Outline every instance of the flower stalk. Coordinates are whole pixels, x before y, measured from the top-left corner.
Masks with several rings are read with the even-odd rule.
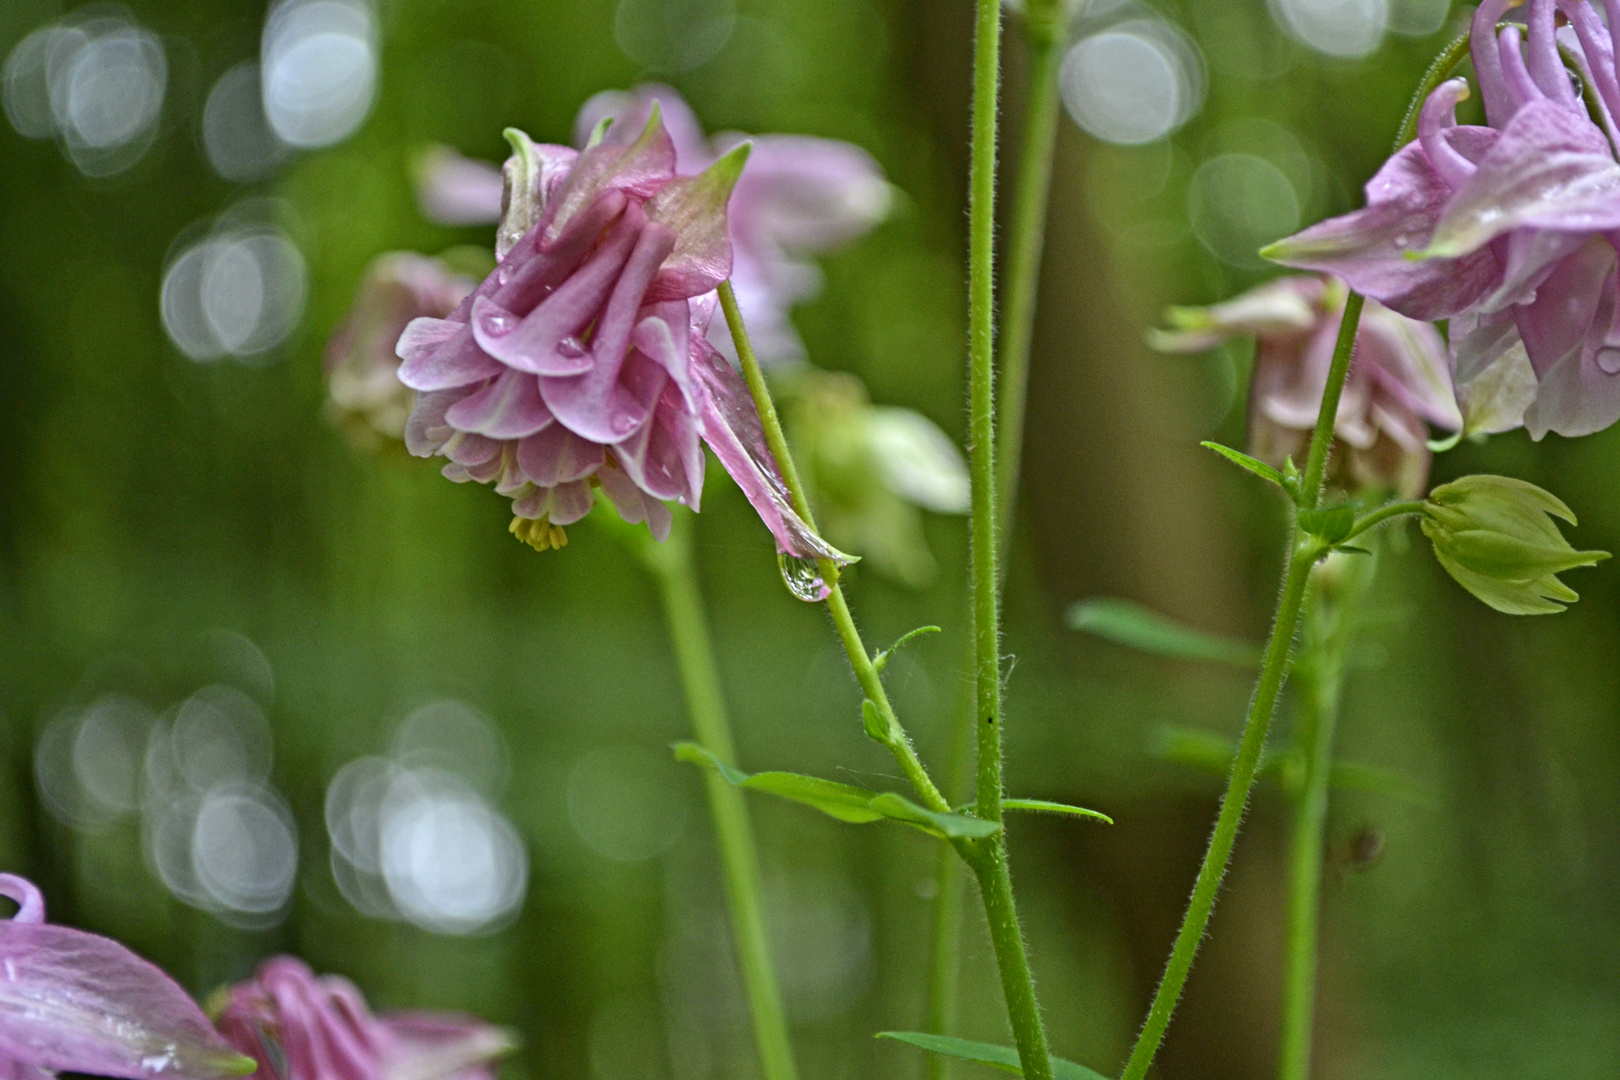
[[[1297,527],[1298,511],[1315,509],[1320,499],[1338,405],[1352,356],[1363,300],[1357,292],[1349,295],[1311,443],[1297,509],[1291,511],[1289,557],[1284,582],[1240,744],[1210,843],[1196,879],[1189,905],[1164,973],[1121,1080],[1143,1080],[1163,1040],[1211,916],[1250,795],[1269,726],[1287,673],[1289,656],[1301,615],[1312,568],[1328,549],[1327,543]]]
[[[1333,748],[1347,653],[1352,642],[1356,609],[1376,573],[1376,547],[1372,558],[1346,556],[1342,576],[1331,588],[1319,581],[1308,615],[1303,653],[1297,674],[1301,685],[1294,743],[1304,763],[1303,782],[1291,797],[1285,961],[1278,1080],[1307,1080],[1310,1068],[1319,950],[1320,891],[1324,865],[1324,836]]]
[[[750,1012],[764,1080],[796,1080],[796,1071],[788,1026],[765,927],[757,850],[743,794],[714,770],[704,769],[704,780],[723,868],[732,933]],[[736,753],[692,552],[690,514],[677,514],[668,540],[661,544],[639,536],[642,559],[656,579],[694,733],[699,744],[724,763],[736,764]]]

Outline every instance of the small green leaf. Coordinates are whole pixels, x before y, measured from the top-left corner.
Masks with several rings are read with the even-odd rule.
[[[1271,466],[1247,454],[1213,441],[1204,441],[1199,444],[1217,453],[1263,479],[1284,487],[1284,475]]]
[[[1358,791],[1388,796],[1421,806],[1432,806],[1434,801],[1417,783],[1402,775],[1372,766],[1350,762],[1335,762],[1330,766],[1329,779],[1330,786],[1337,789]]]
[[[873,657],[874,668],[880,673],[884,670],[892,656],[903,646],[920,636],[928,634],[941,632],[941,627],[932,625],[917,628],[905,634],[886,649],[878,651]]]
[[[1434,453],[1440,453],[1448,451],[1456,447],[1463,437],[1464,432],[1460,430],[1443,439],[1432,439],[1426,441],[1427,448]]]
[[[1000,833],[1001,825],[970,815],[930,811],[895,793],[881,793],[872,797],[868,804],[870,808],[888,818],[911,825],[945,838],[959,839],[980,839]]]
[[[855,786],[790,772],[766,772],[749,775],[725,763],[696,743],[682,742],[673,746],[677,759],[713,768],[733,786],[760,791],[813,807],[841,821],[862,824],[887,819],[907,824],[941,838],[981,838],[999,833],[1001,824],[965,815],[929,811],[895,793],[877,793]]]
[[[986,1065],[1017,1075],[1023,1075],[1017,1051],[1010,1047],[918,1032],[887,1031],[878,1033],[877,1037],[898,1041],[936,1054]],[[1101,1074],[1073,1062],[1053,1057],[1051,1061],[1055,1080],[1106,1080]]]
[[[1298,518],[1300,527],[1330,544],[1335,544],[1347,537],[1354,527],[1356,514],[1354,504],[1340,503],[1335,505],[1299,511]]]
[[[1155,754],[1164,759],[1223,776],[1229,773],[1236,746],[1231,740],[1214,733],[1197,729],[1173,727],[1162,729],[1156,737]]]
[[[892,735],[887,724],[876,705],[869,699],[862,699],[862,713],[864,728],[869,737],[885,745],[889,745],[892,741]]]
[[[1179,659],[1211,662],[1246,667],[1259,666],[1261,651],[1258,645],[1210,634],[1177,622],[1130,601],[1112,598],[1092,598],[1074,603],[1065,615],[1068,626],[1144,652]]]
[[[1049,813],[1093,818],[1109,824],[1115,823],[1112,818],[1098,811],[1045,800],[1015,798],[1002,800],[1003,810]]]
[[[1369,556],[1373,553],[1365,548],[1357,546],[1344,544],[1340,544],[1331,549],[1335,552],[1353,555],[1362,555]]]

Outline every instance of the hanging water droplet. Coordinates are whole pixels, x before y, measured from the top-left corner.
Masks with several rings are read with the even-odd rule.
[[[558,341],[557,352],[566,357],[576,358],[585,354],[585,346],[577,336],[569,336]]]
[[[1597,367],[1606,375],[1614,376],[1620,373],[1620,349],[1610,346],[1606,346],[1597,350],[1594,358]]]
[[[779,552],[778,561],[782,576],[789,591],[798,599],[808,602],[818,602],[826,599],[831,590],[823,579],[817,562]]]

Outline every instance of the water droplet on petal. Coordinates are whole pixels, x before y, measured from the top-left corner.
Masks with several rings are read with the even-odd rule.
[[[783,579],[790,592],[800,600],[813,603],[825,600],[830,593],[830,588],[825,582],[816,561],[804,559],[784,553],[778,553],[778,560]]]
[[[568,336],[559,341],[556,351],[565,357],[576,358],[585,354],[585,346],[577,336]]]
[[[1596,365],[1604,374],[1612,376],[1620,374],[1620,348],[1605,346],[1596,351],[1595,360]]]
[[[503,311],[487,309],[481,313],[481,321],[482,327],[486,333],[495,336],[503,336],[511,332],[515,327],[518,321],[516,316]]]

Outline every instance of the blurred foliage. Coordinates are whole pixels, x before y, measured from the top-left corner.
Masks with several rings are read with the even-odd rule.
[[[524,1033],[508,1077],[704,1078],[755,1074],[697,773],[665,750],[688,733],[654,591],[639,566],[607,534],[583,525],[565,551],[540,557],[507,536],[505,501],[401,455],[359,456],[323,418],[319,349],[373,255],[488,242],[488,231],[429,226],[414,210],[408,165],[433,140],[495,160],[506,124],[563,143],[586,96],[649,76],[615,44],[615,0],[392,0],[382,5],[380,94],[366,126],[339,147],[293,158],[274,179],[244,190],[213,175],[199,147],[196,114],[214,78],[257,51],[265,5],[253,0],[130,0],[130,14],[166,39],[171,78],[161,137],[132,171],[87,181],[50,145],[0,131],[0,326],[6,335],[0,464],[0,689],[8,797],[0,801],[0,864],[40,880],[56,917],[120,936],[203,994],[279,949],[354,978],[378,1005],[472,1010]],[[1034,365],[1026,492],[1009,582],[1009,783],[1014,793],[1101,808],[1117,826],[1028,817],[1010,825],[1029,938],[1057,1053],[1106,1072],[1118,1069],[1162,963],[1212,817],[1219,780],[1152,755],[1166,724],[1236,735],[1249,683],[1244,673],[1141,656],[1062,628],[1061,612],[1085,595],[1124,595],[1213,632],[1258,638],[1274,595],[1280,508],[1260,485],[1196,447],[1204,437],[1242,445],[1242,349],[1189,360],[1152,357],[1140,338],[1165,304],[1214,302],[1267,275],[1218,261],[1194,234],[1188,191],[1200,163],[1229,152],[1270,160],[1297,191],[1302,221],[1345,210],[1386,153],[1417,76],[1466,12],[1426,39],[1393,37],[1360,62],[1319,57],[1283,34],[1264,0],[1164,1],[1155,8],[1193,37],[1208,65],[1204,110],[1170,139],[1142,147],[1104,146],[1063,121]],[[1583,575],[1581,602],[1557,619],[1515,620],[1484,610],[1414,546],[1385,560],[1377,599],[1402,615],[1373,632],[1385,662],[1353,674],[1341,730],[1343,756],[1416,777],[1434,806],[1337,793],[1330,817],[1319,1075],[1460,1078],[1606,1075],[1620,1055],[1620,597],[1611,566]],[[860,374],[877,403],[917,408],[957,437],[963,432],[963,197],[970,14],[966,0],[739,0],[732,37],[701,67],[659,74],[686,95],[710,129],[805,132],[854,141],[876,155],[902,196],[890,222],[825,264],[827,288],[796,317],[815,363]],[[195,640],[221,626],[256,641],[274,669],[275,780],[300,825],[300,880],[288,919],[273,930],[237,931],[173,898],[143,864],[135,824],[78,833],[53,820],[34,795],[33,738],[63,709],[117,689],[166,710],[196,689]],[[498,721],[513,761],[503,805],[530,851],[528,896],[517,920],[485,938],[449,938],[360,916],[335,889],[322,811],[326,784],[345,761],[386,750],[391,727],[417,702],[442,694],[466,700]],[[919,1055],[871,1034],[919,1027],[934,842],[912,830],[850,828],[796,807],[754,798],[773,932],[806,1077],[917,1076]],[[714,481],[696,533],[744,768],[789,769],[882,787],[893,766],[861,730],[858,693],[821,613],[782,589],[768,537],[724,478]],[[270,365],[194,364],[168,344],[155,305],[166,252],[187,227],[246,196],[270,196],[310,266],[310,302],[300,331]],[[1162,1062],[1163,1077],[1263,1076],[1273,1056],[1281,932],[1281,806],[1261,794]],[[934,515],[924,523],[941,575],[920,592],[854,572],[853,602],[873,642],[930,622],[948,629],[897,654],[888,674],[898,708],[934,763],[962,685],[964,523]],[[1436,481],[1485,470],[1537,482],[1577,509],[1581,548],[1620,545],[1620,431],[1576,441],[1505,436],[1440,457]],[[570,819],[570,777],[605,760],[659,779],[639,806],[681,826],[665,850],[633,863],[604,858]],[[1005,1041],[991,953],[974,914],[966,943],[963,1036]],[[52,0],[0,4],[0,49],[61,12]],[[1370,827],[1387,838],[1378,866],[1355,872],[1349,847]],[[1015,140],[1021,48],[1008,43],[1008,125]]]

